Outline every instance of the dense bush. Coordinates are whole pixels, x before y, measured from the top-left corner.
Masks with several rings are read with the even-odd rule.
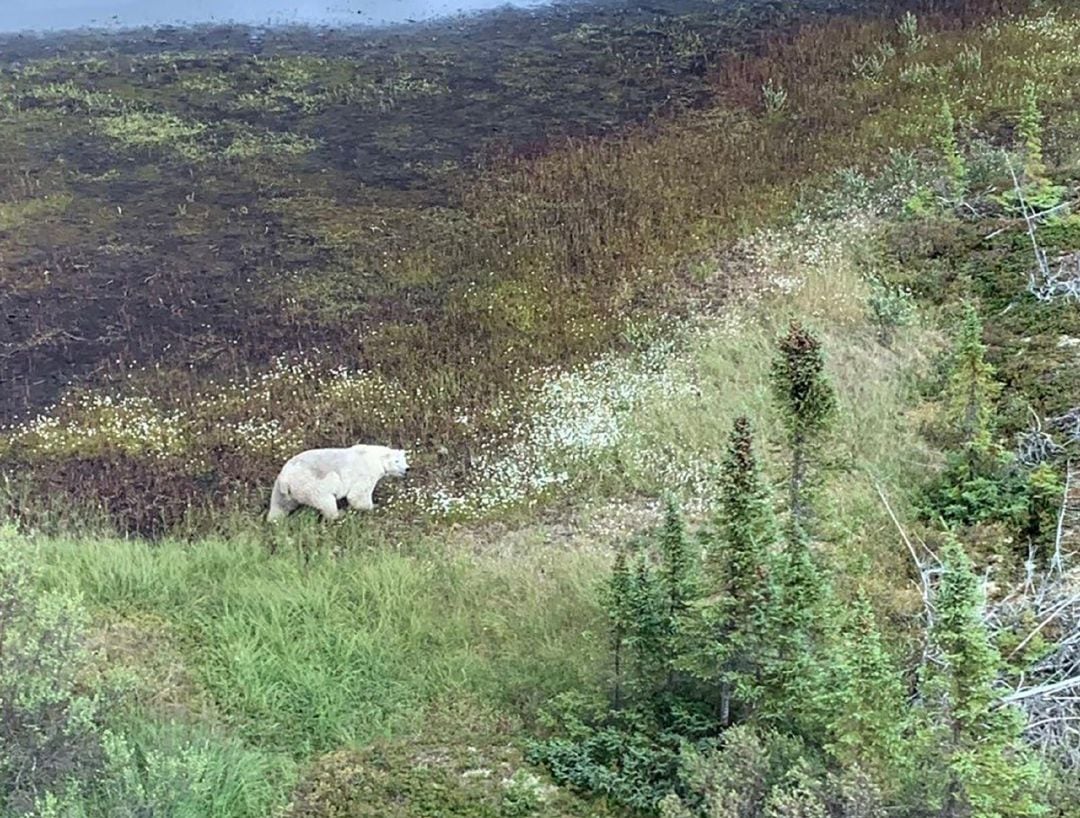
[[[952,526],[968,527],[983,524],[1002,524],[1026,556],[1028,547],[1046,548],[1054,537],[1054,518],[1060,502],[1062,485],[1058,470],[1049,461],[1026,465],[1001,444],[998,404],[1002,389],[994,367],[988,362],[982,322],[973,304],[967,304],[949,356],[942,399],[943,411],[937,433],[947,446],[944,467],[921,488],[918,504],[923,519]]]
[[[100,728],[102,704],[96,691],[87,688],[83,677],[89,666],[84,641],[86,617],[77,599],[37,591],[27,553],[20,553],[18,541],[10,531],[0,529],[0,814],[29,815],[44,797],[83,789],[103,768],[105,755]]]

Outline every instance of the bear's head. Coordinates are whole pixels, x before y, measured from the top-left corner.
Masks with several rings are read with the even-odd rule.
[[[386,474],[395,477],[403,477],[408,473],[409,467],[406,450],[398,449],[387,449],[384,456],[385,457],[384,466]]]

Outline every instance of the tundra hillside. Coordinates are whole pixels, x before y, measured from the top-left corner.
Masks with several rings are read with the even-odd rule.
[[[23,52],[4,71],[5,204],[0,205],[6,302],[36,322],[11,324],[6,373],[19,377],[2,443],[8,523],[0,533],[0,775],[3,815],[443,816],[798,816],[947,818],[1079,815],[1080,483],[1080,221],[1075,214],[1080,166],[1080,12],[1063,3],[884,5],[809,19],[796,11],[760,19],[747,48],[732,50],[733,22],[713,8],[569,11],[546,17],[502,13],[398,54],[391,34],[360,56],[348,40],[268,39],[260,56],[218,31],[213,52],[184,32],[184,53],[79,38],[79,57]],[[361,437],[413,449],[420,478],[377,491],[374,510],[330,526],[301,511],[273,530],[263,523],[270,483],[287,454]],[[483,152],[465,127],[507,100],[507,143]],[[551,139],[550,111],[569,98],[590,111],[586,133]],[[479,30],[501,59],[494,89],[460,46]],[[454,138],[430,131],[416,111],[458,111]],[[361,125],[375,135],[380,161],[352,141]]]

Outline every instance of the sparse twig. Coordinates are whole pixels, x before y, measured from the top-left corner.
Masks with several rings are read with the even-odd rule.
[[[1016,194],[1033,248],[1039,269],[1046,276],[1049,272],[1045,254],[1039,246],[1035,230],[1034,218],[1029,213],[1027,202],[1023,194],[1019,180],[1008,154],[1004,153],[1005,161],[1013,181]]]
[[[1011,659],[1018,653],[1040,632],[1072,604],[1080,601],[1080,595],[1076,595],[1062,602],[1028,634],[1010,653],[1006,658]]]
[[[987,609],[987,623],[993,633],[1013,633],[1022,625],[1027,633],[1005,659],[1016,661],[1040,634],[1044,640],[1037,653],[999,699],[998,705],[1012,704],[1021,709],[1027,717],[1024,734],[1027,741],[1069,769],[1080,769],[1080,732],[1077,728],[1077,705],[1080,700],[1080,594],[1075,590],[1076,575],[1050,570],[1036,577],[1029,572],[1022,585]],[[1027,623],[1033,620],[1038,622],[1033,629]]]
[[[999,699],[998,704],[1003,705],[1038,696],[1042,696],[1074,688],[1080,689],[1080,675],[1056,682],[1035,687],[1022,688]]]
[[[1076,407],[1061,415],[1050,419],[1049,420],[1053,427],[1067,436],[1071,441],[1080,443],[1080,407]]]
[[[1029,204],[1023,193],[1018,176],[1009,157],[1005,153],[1005,160],[1014,184],[1014,189],[1034,252],[1037,271],[1029,273],[1028,290],[1039,301],[1049,301],[1061,298],[1069,298],[1080,300],[1080,252],[1067,254],[1056,260],[1059,267],[1058,272],[1053,272],[1045,252],[1039,244],[1036,232],[1037,222],[1042,219],[1070,206],[1071,202],[1065,201],[1043,211],[1036,211]],[[1075,264],[1075,269],[1069,269],[1071,264]]]
[[[923,570],[923,565],[910,540],[906,532],[900,523],[891,506],[880,484],[875,482],[875,488],[889,516],[901,537],[902,540],[909,551],[917,568],[921,571]]]
[[[1032,409],[1028,407],[1033,420],[1032,428],[1017,435],[1017,444],[1016,453],[1018,462],[1027,468],[1033,468],[1043,463],[1054,459],[1064,454],[1065,449],[1048,434],[1043,431],[1042,421]]]
[[[1070,500],[1074,475],[1071,459],[1066,465],[1066,476],[1061,506],[1060,506],[1055,536],[1054,552],[1051,561],[1051,570],[1061,574],[1063,570],[1062,543],[1065,531],[1065,524],[1070,508]]]

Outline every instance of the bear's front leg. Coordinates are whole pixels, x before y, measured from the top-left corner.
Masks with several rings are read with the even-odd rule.
[[[348,505],[352,508],[361,511],[371,511],[374,509],[373,496],[373,487],[365,489],[353,489],[347,496]]]

